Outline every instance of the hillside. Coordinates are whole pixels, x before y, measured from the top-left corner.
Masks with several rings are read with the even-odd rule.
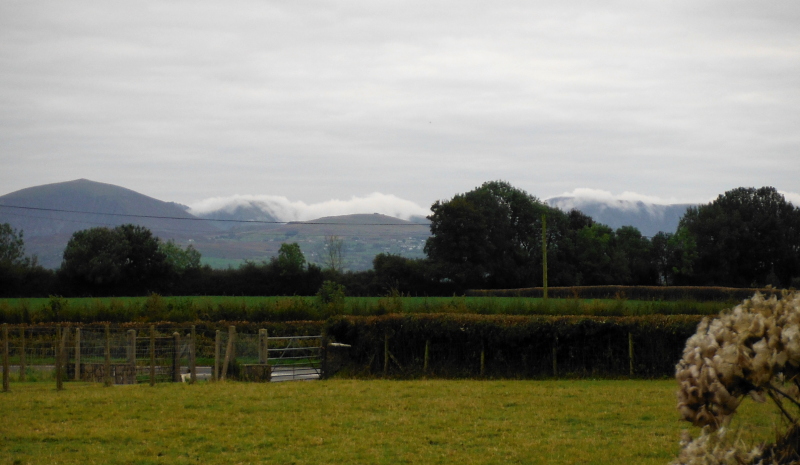
[[[218,232],[219,228],[212,222],[200,221],[178,204],[161,201],[122,187],[83,179],[44,185],[24,189],[0,196],[0,223],[10,223],[15,229],[23,231],[28,254],[37,254],[41,264],[47,267],[56,267],[60,265],[63,250],[72,234],[76,231],[98,226],[115,226],[127,223],[134,223],[147,227],[164,240],[170,238],[181,241]]]
[[[351,270],[364,270],[372,268],[372,260],[377,253],[391,253],[413,258],[424,257],[423,249],[425,241],[430,234],[427,225],[378,214],[354,214],[331,217],[325,217],[303,222],[292,222],[277,226],[269,225],[259,228],[255,225],[249,225],[195,241],[194,245],[203,255],[206,262],[216,266],[237,265],[245,260],[258,261],[267,260],[276,254],[282,243],[298,242],[308,262],[323,264],[326,237],[335,236],[344,241],[345,266]]]
[[[222,210],[205,215],[207,221],[188,213],[186,207],[172,202],[166,202],[114,185],[80,179],[73,181],[31,187],[0,196],[0,223],[10,223],[14,229],[23,230],[27,253],[38,257],[43,266],[53,268],[60,266],[64,248],[74,231],[100,226],[112,227],[130,222],[146,227],[163,240],[172,239],[184,246],[191,243],[202,253],[204,262],[216,267],[237,266],[247,260],[266,261],[276,254],[283,242],[298,242],[310,263],[322,263],[325,237],[336,236],[345,242],[345,263],[350,270],[370,269],[376,253],[394,253],[412,257],[422,257],[424,243],[429,234],[424,218],[414,218],[414,222],[377,214],[361,214],[319,218],[315,220],[285,224],[273,223],[276,218],[258,208],[245,206],[228,211]]]

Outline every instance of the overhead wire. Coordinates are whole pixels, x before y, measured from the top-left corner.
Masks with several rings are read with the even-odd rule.
[[[323,225],[366,226],[420,226],[429,227],[429,225],[424,223],[415,223],[411,222],[403,223],[346,223],[330,222],[308,221],[276,221],[254,220],[218,219],[191,217],[161,216],[157,215],[142,215],[115,213],[93,212],[74,210],[19,206],[0,204],[0,207],[27,210],[58,212],[123,217],[176,220],[187,221],[199,221],[222,222],[235,223],[258,224],[299,225]]]

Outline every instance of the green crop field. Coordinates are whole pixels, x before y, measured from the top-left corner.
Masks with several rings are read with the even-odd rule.
[[[103,387],[97,384],[67,383],[65,391],[56,391],[51,383],[12,383],[10,393],[0,393],[0,457],[8,464],[60,463],[145,464],[233,463],[354,464],[438,463],[491,464],[665,464],[677,454],[680,432],[687,427],[675,411],[675,381],[464,381],[428,380],[406,381],[360,380],[331,380],[327,381],[261,384],[227,383],[174,384]],[[746,401],[732,427],[746,441],[774,439],[774,425],[778,417],[763,405]]]

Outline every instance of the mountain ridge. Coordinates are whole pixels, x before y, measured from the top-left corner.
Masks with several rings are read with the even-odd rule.
[[[14,228],[23,232],[27,253],[37,255],[41,264],[51,269],[60,265],[64,248],[74,232],[98,226],[114,227],[126,223],[134,223],[146,227],[164,240],[172,239],[180,241],[202,234],[214,233],[219,230],[214,224],[201,221],[173,202],[165,202],[120,186],[83,179],[30,187],[0,196],[0,223],[9,223]]]
[[[596,222],[604,224],[615,230],[623,226],[635,226],[644,236],[652,237],[659,232],[674,233],[677,229],[680,219],[689,207],[696,204],[663,204],[649,203],[638,200],[622,200],[618,199],[610,201],[585,197],[559,196],[544,200],[549,206],[566,211],[576,209],[593,218]]]
[[[324,254],[324,242],[327,237],[338,236],[346,240],[351,253],[351,269],[368,269],[376,253],[395,253],[414,258],[423,257],[424,242],[430,234],[427,218],[417,215],[407,220],[379,213],[357,213],[348,215],[322,216],[313,220],[281,222],[257,204],[238,205],[194,215],[187,206],[150,197],[127,188],[85,179],[77,180],[34,186],[0,196],[0,223],[10,223],[15,229],[23,231],[28,254],[36,254],[43,266],[55,268],[60,265],[64,247],[74,231],[100,226],[112,227],[131,222],[146,227],[163,240],[171,239],[182,245],[193,244],[203,255],[206,262],[218,266],[236,265],[246,260],[264,261],[275,255],[282,242],[299,242],[310,262],[319,262]],[[659,231],[674,232],[678,221],[690,204],[659,205],[638,201],[606,201],[587,198],[562,196],[544,200],[549,205],[566,211],[577,208],[597,221],[615,229],[625,225],[635,226],[646,236],[652,236]]]

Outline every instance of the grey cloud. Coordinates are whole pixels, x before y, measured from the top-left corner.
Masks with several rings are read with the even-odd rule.
[[[41,183],[83,177],[124,185],[161,198],[189,203],[201,198],[249,193],[279,195],[314,203],[381,192],[407,198],[422,206],[493,179],[506,179],[542,198],[583,186],[611,191],[632,190],[658,196],[702,200],[739,185],[772,185],[790,191],[800,191],[797,157],[800,92],[800,7],[794,2],[561,2],[497,2],[490,5],[449,2],[157,2],[4,2],[0,10],[0,183],[9,191]]]

